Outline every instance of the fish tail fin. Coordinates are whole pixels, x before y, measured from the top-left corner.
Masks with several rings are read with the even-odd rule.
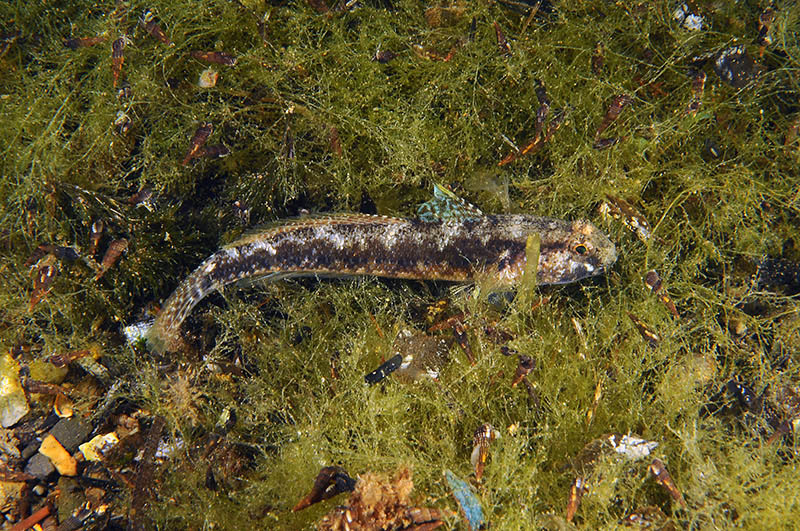
[[[153,325],[146,334],[146,341],[150,349],[161,354],[178,350],[183,344],[180,333],[180,327],[191,311],[200,301],[217,288],[203,271],[201,266],[178,286],[166,301],[157,316]]]

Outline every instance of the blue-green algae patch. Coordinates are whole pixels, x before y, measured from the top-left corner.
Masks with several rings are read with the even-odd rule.
[[[356,8],[319,13],[310,2],[74,2],[60,4],[15,2],[0,5],[0,264],[0,341],[4,348],[32,344],[31,358],[90,347],[101,350],[120,398],[165,418],[174,452],[159,465],[146,518],[159,528],[309,528],[346,495],[292,514],[321,467],[339,464],[352,475],[411,467],[417,504],[458,511],[442,470],[471,479],[493,530],[561,526],[577,469],[574,460],[586,444],[608,433],[632,434],[660,443],[652,456],[662,459],[688,504],[682,509],[648,472],[648,461],[597,458],[573,525],[582,529],[609,529],[640,507],[659,506],[679,528],[789,528],[797,517],[800,486],[792,437],[766,444],[774,429],[757,410],[743,415],[725,386],[732,379],[745,383],[790,421],[799,414],[790,397],[800,394],[797,360],[800,344],[797,285],[761,285],[753,276],[763,256],[798,264],[800,140],[796,139],[800,93],[799,18],[790,3],[777,5],[762,57],[758,49],[758,3],[698,4],[704,28],[692,31],[673,17],[678,2],[546,2],[533,19],[498,2],[360,2]],[[354,279],[285,281],[230,289],[198,306],[183,328],[191,348],[164,358],[125,343],[121,327],[147,317],[200,261],[250,228],[306,212],[370,212],[411,217],[436,184],[443,184],[485,212],[522,212],[556,217],[592,219],[616,244],[620,259],[608,275],[578,284],[526,294],[527,304],[495,304],[476,291],[443,283]],[[455,341],[437,381],[364,383],[364,376],[393,354],[393,339],[404,329],[423,331],[459,313],[476,360],[473,366]],[[44,299],[29,310],[33,273],[25,262],[40,244],[75,247],[82,258],[57,261],[58,275]],[[567,113],[564,122],[536,152],[499,167],[498,162],[536,136],[536,79],[545,85],[551,109]],[[749,85],[736,89],[714,73],[714,55],[739,44],[757,62]],[[486,421],[500,430],[479,486],[471,475],[472,432]],[[598,208],[611,197],[622,197],[649,221],[651,236],[643,239]],[[197,157],[182,165],[195,130],[206,121],[214,125],[207,143],[231,150],[224,158]],[[594,149],[596,131],[615,95],[632,99],[602,136],[620,140],[606,149]],[[127,252],[98,280],[92,264],[116,238],[128,240]],[[648,269],[656,269],[681,315],[677,320],[642,281]],[[237,421],[214,452],[199,451],[228,407]],[[503,345],[536,361],[526,385],[510,388],[518,358],[500,353]],[[173,46],[157,41],[137,20],[150,9]],[[695,69],[707,74],[698,112],[688,112]],[[212,64],[190,56],[191,51],[230,53],[235,65]],[[101,218],[106,228],[95,256],[89,256],[91,226]],[[627,315],[633,313],[660,337],[653,347]],[[111,42],[126,36],[122,66],[115,68]],[[210,66],[220,75],[213,87],[199,87],[198,78]],[[95,37],[102,42],[71,49],[63,41]],[[510,55],[497,46],[495,21],[509,42]],[[598,42],[604,46],[602,66],[592,67]],[[381,50],[396,54],[388,63],[375,60]],[[123,513],[130,494],[122,493],[116,509]],[[449,327],[429,333],[451,338]],[[448,528],[465,528],[454,516]],[[725,407],[708,408],[717,396]]]

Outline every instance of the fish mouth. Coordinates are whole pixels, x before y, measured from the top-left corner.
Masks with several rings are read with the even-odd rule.
[[[560,285],[573,283],[585,279],[604,274],[606,270],[605,266],[592,260],[592,262],[578,263],[571,264],[569,271],[560,276],[560,278],[544,283],[549,284]]]
[[[609,241],[605,252],[601,254],[598,269],[599,270],[604,273],[610,269],[616,263],[618,256],[615,245]]]

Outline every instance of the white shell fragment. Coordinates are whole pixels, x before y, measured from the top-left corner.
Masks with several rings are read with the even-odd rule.
[[[611,445],[616,453],[632,460],[638,460],[649,456],[651,452],[658,446],[657,442],[647,440],[627,435],[620,436],[612,434],[608,436],[608,441]]]
[[[688,6],[684,3],[677,8],[673,13],[673,18],[681,24],[681,26],[690,31],[698,31],[703,29],[704,20],[702,16],[692,13]]]

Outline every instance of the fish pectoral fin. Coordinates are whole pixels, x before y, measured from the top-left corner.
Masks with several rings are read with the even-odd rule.
[[[474,219],[483,216],[482,211],[475,206],[461,198],[449,190],[446,189],[437,184],[434,184],[434,197],[430,200],[420,205],[417,211],[418,218],[422,221],[427,222]]]

